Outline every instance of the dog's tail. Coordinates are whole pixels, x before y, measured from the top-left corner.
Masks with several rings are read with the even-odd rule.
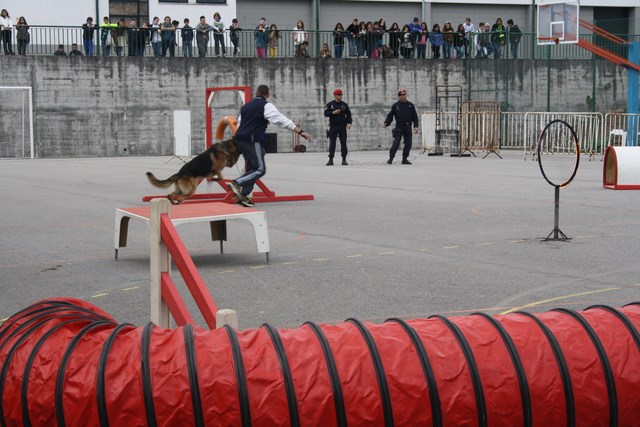
[[[148,179],[151,184],[157,187],[162,188],[167,188],[169,187],[176,182],[179,178],[177,174],[175,174],[164,180],[160,180],[155,177],[151,172],[147,172],[146,174]]]

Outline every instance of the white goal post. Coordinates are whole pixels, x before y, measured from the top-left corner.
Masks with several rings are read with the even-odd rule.
[[[25,127],[27,124],[25,121],[25,116],[27,112],[28,114],[29,140],[29,153],[31,159],[35,158],[34,135],[33,112],[33,98],[32,87],[28,86],[0,86],[0,96],[3,91],[18,91],[22,93],[20,105],[16,110],[20,109],[20,123],[15,124],[20,126],[21,149],[21,153],[17,152],[14,153],[14,157],[19,157],[26,158],[25,135]],[[25,91],[28,96],[28,112],[25,109]],[[8,109],[3,108],[3,114],[7,114]],[[5,125],[5,129],[7,129],[6,124]]]

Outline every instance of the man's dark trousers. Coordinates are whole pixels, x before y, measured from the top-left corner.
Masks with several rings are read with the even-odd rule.
[[[329,132],[329,138],[330,142],[329,151],[329,158],[333,159],[335,153],[336,145],[336,141],[338,137],[341,145],[341,155],[343,159],[346,159],[348,151],[346,142],[347,140],[347,129],[345,125],[340,126],[336,126],[330,125]]]
[[[403,159],[408,159],[412,145],[412,129],[410,124],[406,125],[398,125],[393,131],[394,138],[392,146],[390,150],[390,158],[393,159],[399,147],[400,141],[404,136]]]
[[[266,167],[264,159],[265,154],[265,150],[259,142],[245,141],[236,141],[240,152],[243,156],[245,160],[245,173],[234,181],[242,187],[242,196],[248,196],[253,189],[255,182],[266,173]]]

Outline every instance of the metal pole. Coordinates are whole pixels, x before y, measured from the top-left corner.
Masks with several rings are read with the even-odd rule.
[[[639,112],[639,90],[640,82],[639,71],[628,67],[628,94],[627,113],[637,115]],[[633,115],[629,132],[631,144],[635,146],[640,145],[640,138],[637,136],[640,131],[639,117]],[[628,58],[630,62],[640,65],[640,42],[634,42],[630,44]]]
[[[315,43],[316,45],[316,50],[315,55],[316,57],[321,47],[320,40],[320,0],[315,0],[315,18],[316,23],[315,27],[316,31],[315,37],[316,39]]]
[[[536,55],[536,41],[535,34],[537,34],[537,26],[536,19],[537,13],[535,0],[532,0],[531,21],[531,32],[535,35],[531,37],[531,45],[532,59],[535,59]]]
[[[551,46],[547,44],[546,48],[547,52],[547,108],[546,112],[550,112],[551,94]]]
[[[592,54],[592,87],[591,107],[591,111],[594,112],[596,111],[596,55]]]
[[[24,91],[21,91],[21,106],[22,110],[21,119],[21,126],[22,130],[21,134],[22,144],[22,158],[26,157],[25,156],[24,136],[25,128],[25,122],[24,118],[25,110],[24,103],[25,105],[24,98]]]
[[[560,188],[559,186],[555,186],[555,202],[554,223],[554,239],[558,239],[559,237],[559,208]]]

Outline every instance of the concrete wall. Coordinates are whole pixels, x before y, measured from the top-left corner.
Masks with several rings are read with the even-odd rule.
[[[462,85],[467,100],[467,90],[472,89],[472,99],[505,101],[506,80],[508,84],[510,111],[545,111],[547,104],[547,61],[511,60],[507,69],[503,61],[485,60],[471,61],[473,69],[468,74],[467,61],[423,60],[297,60],[285,58],[276,60],[195,58],[98,58],[12,57],[0,63],[2,86],[32,86],[34,94],[36,157],[143,155],[173,155],[173,110],[190,110],[192,114],[192,149],[195,154],[203,149],[205,142],[205,88],[215,86],[251,86],[266,84],[271,87],[273,103],[288,117],[301,121],[301,126],[315,137],[316,143],[307,145],[309,151],[326,151],[324,107],[334,88],[341,87],[354,115],[354,125],[349,137],[350,150],[387,148],[391,131],[382,129],[381,125],[399,87],[404,86],[420,112],[434,110],[436,85]],[[592,93],[593,74],[591,60],[554,60],[551,71],[551,111],[589,111],[585,98]],[[598,60],[595,69],[596,97],[603,112],[624,110],[626,103],[626,69]],[[18,95],[0,90],[1,115],[0,157],[12,157],[21,152],[20,131],[21,103]],[[237,114],[241,102],[235,94],[223,93],[215,100],[214,123],[225,114]],[[292,151],[292,134],[278,129],[278,151]]]

